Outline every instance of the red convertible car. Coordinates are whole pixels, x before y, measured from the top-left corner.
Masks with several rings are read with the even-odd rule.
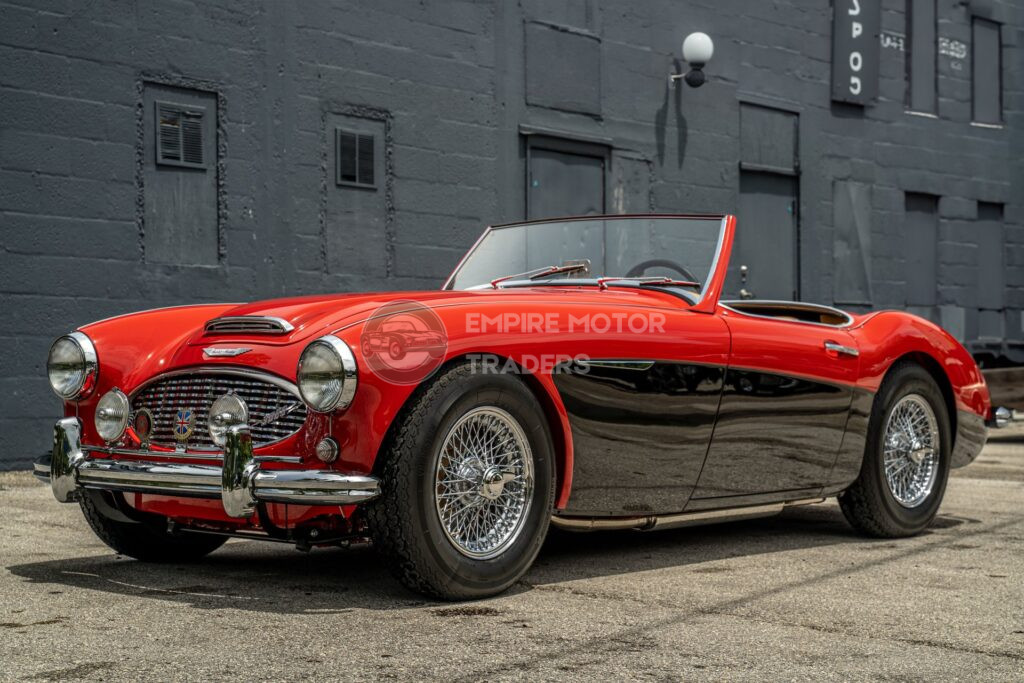
[[[435,597],[466,600],[495,594],[511,586],[533,562],[551,524],[565,530],[652,529],[766,515],[836,496],[849,523],[870,536],[897,537],[920,533],[936,516],[951,469],[975,460],[995,419],[985,382],[970,355],[950,335],[928,321],[895,310],[854,315],[827,306],[791,302],[722,299],[736,223],[732,216],[585,216],[488,228],[439,291],[308,296],[255,303],[184,306],[137,313],[90,324],[55,341],[48,356],[48,378],[65,405],[50,454],[35,465],[60,502],[78,502],[95,533],[116,551],[146,561],[180,561],[204,556],[233,536],[289,542],[303,549],[370,538],[407,586]],[[429,353],[390,354],[378,341],[402,321],[444,346]]]

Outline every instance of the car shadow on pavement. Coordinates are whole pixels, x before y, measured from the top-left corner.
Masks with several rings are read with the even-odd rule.
[[[285,614],[342,613],[354,609],[403,609],[438,604],[407,591],[391,577],[384,562],[370,548],[322,549],[300,554],[286,545],[240,540],[231,542],[198,563],[147,564],[111,554],[43,561],[9,566],[8,571],[30,583],[169,601],[201,609],[238,609]],[[730,571],[720,563],[738,557],[762,555],[852,543],[890,547],[892,542],[860,538],[849,528],[836,505],[794,508],[775,518],[652,532],[599,532],[576,534],[552,530],[533,567],[511,592],[527,591],[537,586],[665,568],[687,568],[696,573]],[[939,515],[935,527],[946,528],[974,520]]]

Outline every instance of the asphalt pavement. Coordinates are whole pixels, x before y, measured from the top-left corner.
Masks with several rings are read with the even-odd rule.
[[[428,601],[401,588],[370,548],[315,550],[307,555],[281,545],[238,539],[196,565],[149,565],[116,556],[92,535],[76,506],[56,504],[47,488],[25,473],[0,473],[0,677],[4,680],[379,680],[806,680],[1024,680],[1024,425],[996,432],[977,463],[953,474],[939,518],[927,533],[909,540],[871,540],[854,535],[834,502],[790,510],[775,518],[680,530],[551,536],[533,569],[508,594],[478,603],[446,604]]]

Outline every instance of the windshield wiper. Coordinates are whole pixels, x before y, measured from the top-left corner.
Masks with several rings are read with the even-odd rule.
[[[519,279],[536,280],[545,277],[558,274],[576,272],[589,270],[589,263],[585,262],[573,263],[558,266],[554,265],[540,268],[520,273],[509,275],[494,279],[490,283],[493,288],[497,289],[500,283],[510,280]]]
[[[597,280],[598,286],[602,289],[607,289],[609,285],[618,282],[635,282],[639,287],[654,286],[675,286],[692,287],[699,290],[702,285],[697,281],[679,280],[667,277],[604,277]]]

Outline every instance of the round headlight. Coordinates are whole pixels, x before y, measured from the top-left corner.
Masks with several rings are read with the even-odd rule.
[[[76,399],[88,394],[95,385],[98,368],[97,354],[91,340],[83,333],[77,331],[57,339],[50,348],[47,363],[47,373],[52,388],[57,395],[66,400]]]
[[[247,424],[249,415],[248,407],[243,400],[234,394],[226,394],[215,400],[211,406],[209,414],[208,427],[211,439],[217,446],[224,447],[226,443],[228,429],[233,426]]]
[[[123,435],[128,424],[130,413],[130,406],[128,398],[120,389],[114,388],[102,396],[97,404],[95,415],[95,426],[98,433],[105,442],[114,442]]]
[[[332,335],[327,335],[310,343],[300,356],[297,372],[297,384],[303,400],[313,411],[326,412],[346,408],[351,402],[357,386],[357,373],[355,356],[345,342]]]

